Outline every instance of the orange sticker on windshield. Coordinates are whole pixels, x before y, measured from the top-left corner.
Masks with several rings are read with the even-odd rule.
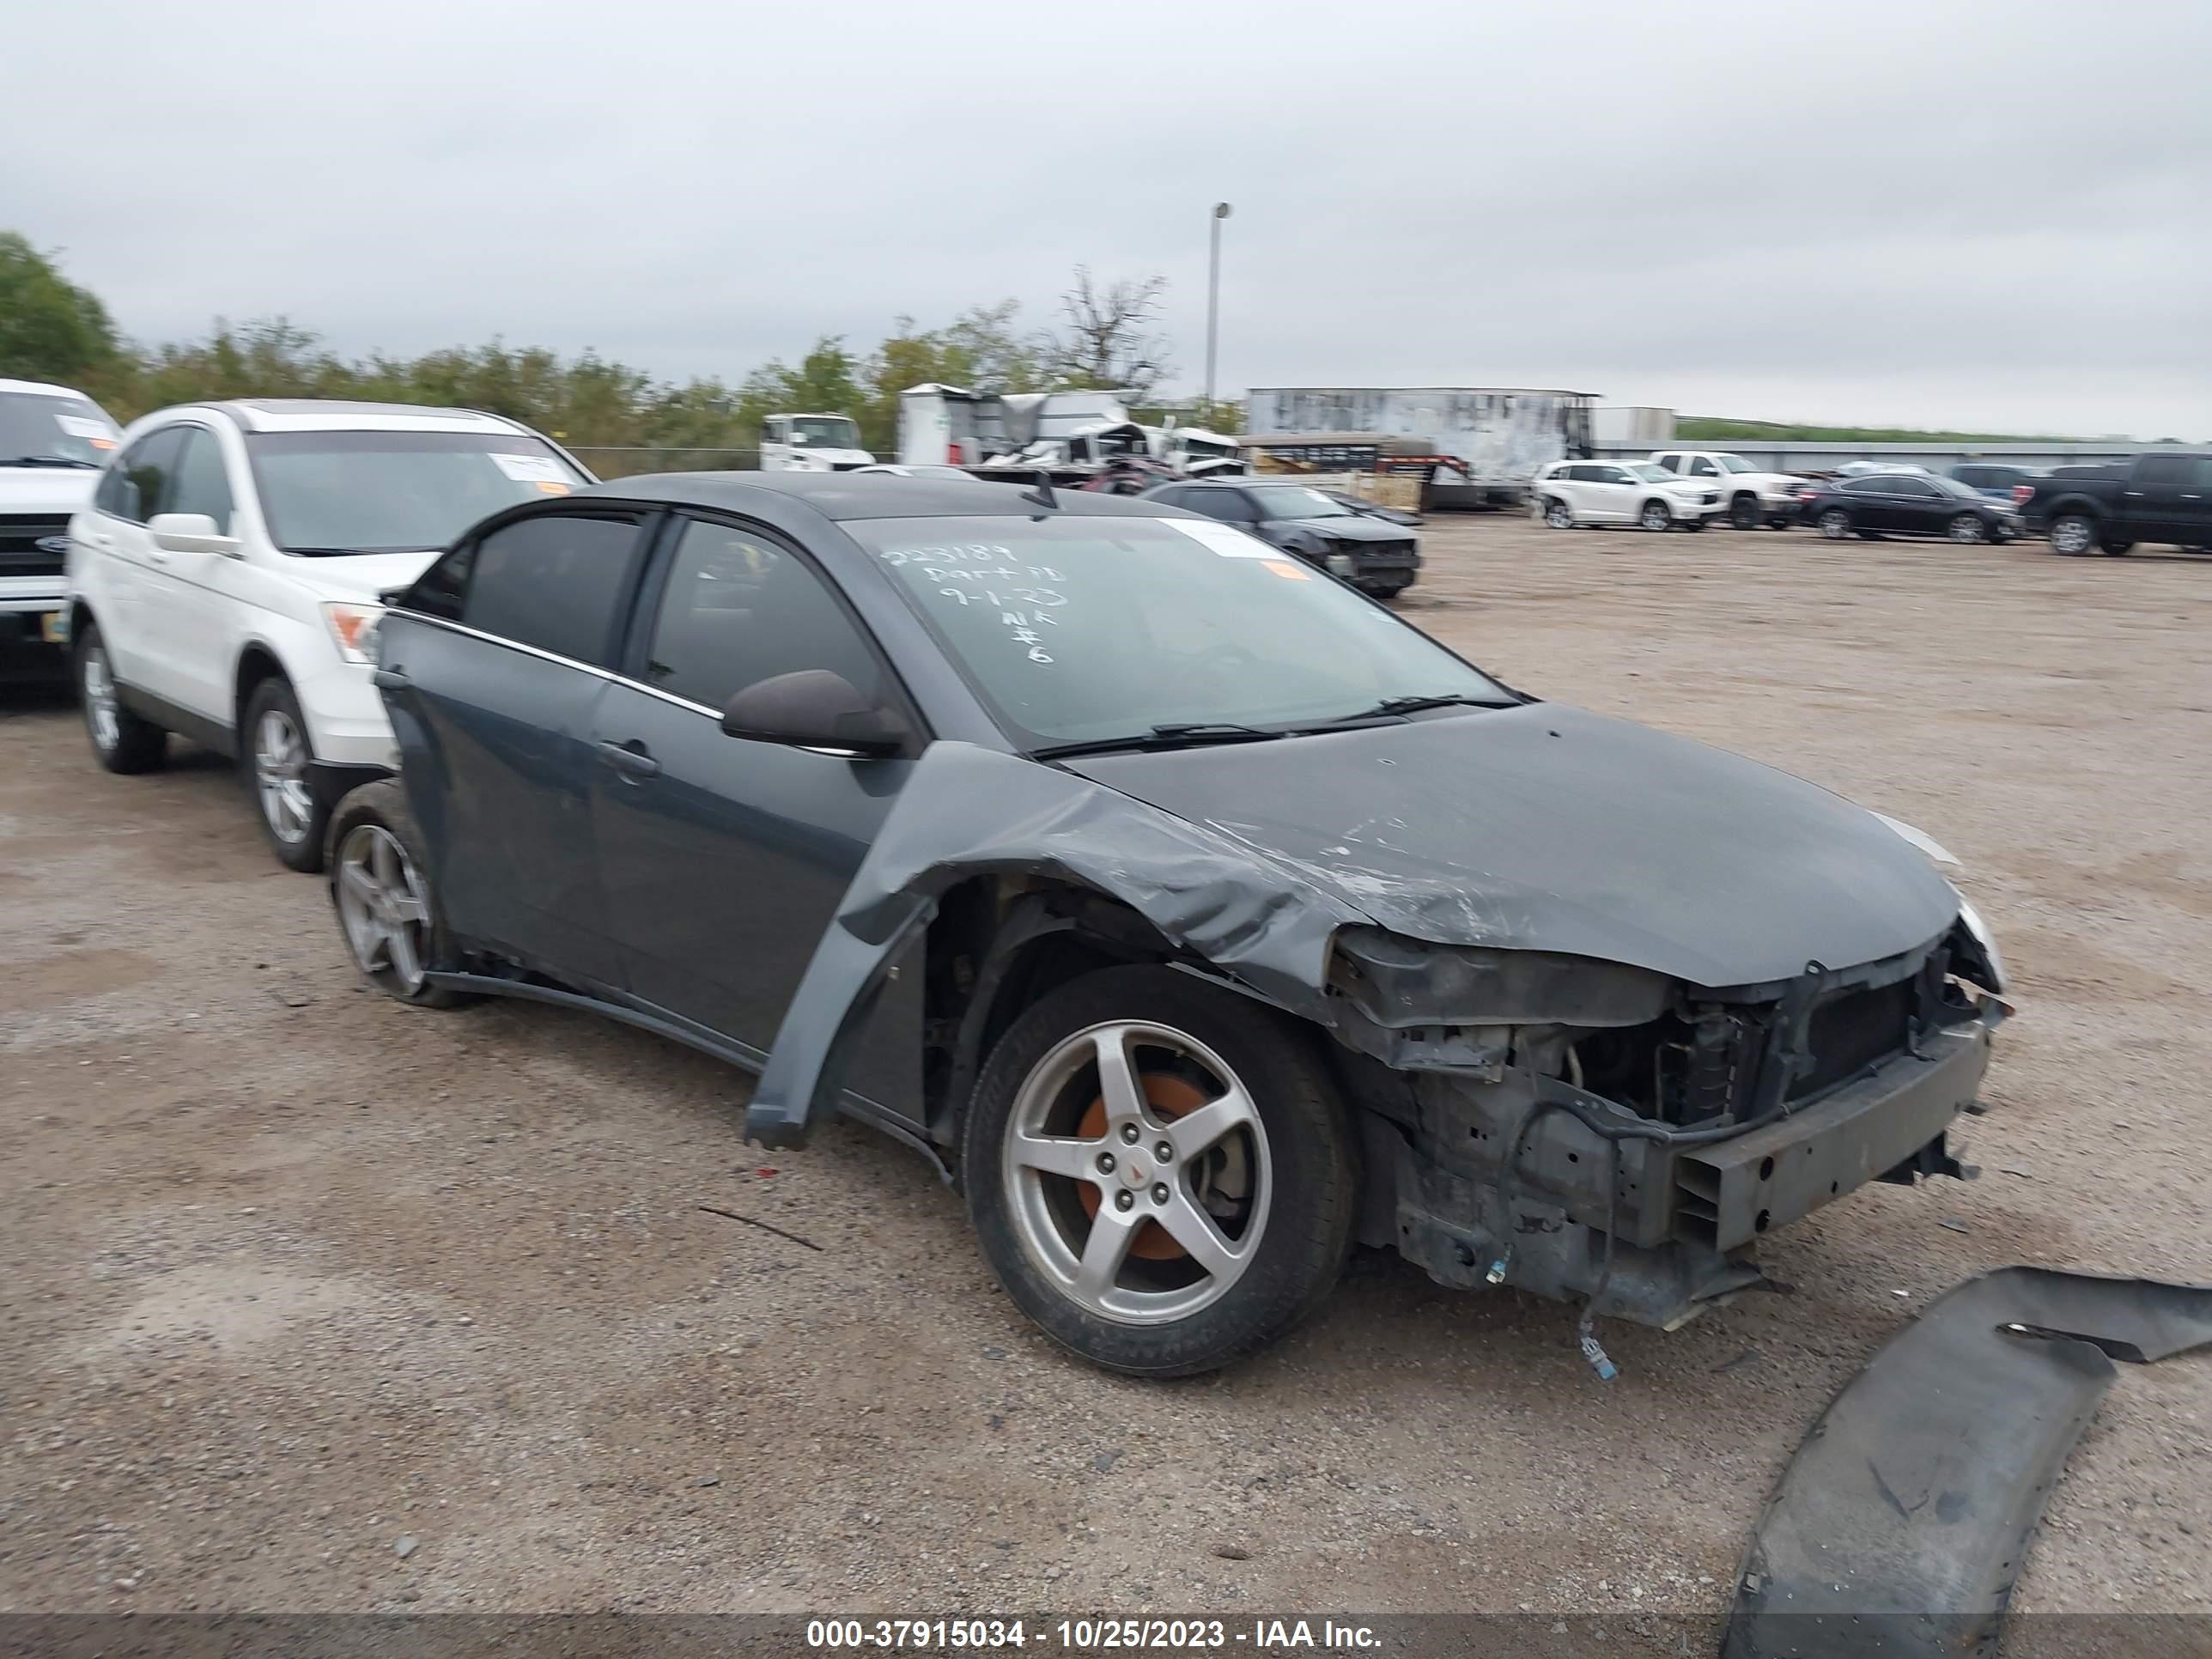
[[[570,493],[570,487],[563,483],[550,481],[541,481],[537,483],[537,489],[543,493],[556,495],[564,495]]]
[[[1279,576],[1291,580],[1309,580],[1309,573],[1297,564],[1287,562],[1272,560],[1265,562],[1263,567]]]

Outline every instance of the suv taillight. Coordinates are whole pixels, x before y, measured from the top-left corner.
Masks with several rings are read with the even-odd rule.
[[[2012,495],[2014,504],[2017,507],[2024,507],[2034,495],[2034,486],[2024,483],[2017,483],[2013,487]]]

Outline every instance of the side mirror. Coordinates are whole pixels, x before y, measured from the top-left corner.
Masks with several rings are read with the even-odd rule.
[[[832,671],[811,668],[771,678],[746,687],[732,697],[720,722],[721,731],[732,737],[858,758],[888,758],[904,752],[910,735],[903,722],[890,712],[872,703],[846,678]]]
[[[237,538],[218,533],[211,516],[198,514],[164,514],[156,515],[149,521],[146,528],[156,545],[167,551],[235,556],[240,545]]]

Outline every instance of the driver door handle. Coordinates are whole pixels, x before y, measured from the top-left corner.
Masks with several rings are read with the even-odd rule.
[[[603,740],[596,745],[602,761],[629,779],[641,781],[656,776],[661,769],[659,762],[653,758],[641,740],[633,739],[623,744]]]

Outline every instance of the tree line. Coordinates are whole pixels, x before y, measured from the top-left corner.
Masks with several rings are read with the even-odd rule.
[[[1164,278],[1103,280],[1078,267],[1050,326],[1025,327],[1017,299],[971,307],[935,329],[902,315],[874,345],[856,349],[841,337],[821,337],[793,363],[771,359],[732,386],[717,378],[663,379],[588,350],[574,355],[496,341],[404,357],[380,352],[349,358],[284,317],[234,323],[218,318],[200,338],[144,344],[125,337],[96,294],[69,280],[57,258],[15,232],[0,232],[0,375],[76,386],[124,421],[169,404],[246,396],[349,398],[480,409],[515,419],[577,447],[748,450],[757,445],[763,417],[776,410],[848,415],[860,425],[864,447],[882,455],[895,451],[899,392],[932,381],[1008,392],[1082,388],[1126,388],[1142,402],[1173,373],[1168,344],[1157,328]],[[1212,424],[1236,421],[1232,405],[1198,412]]]

